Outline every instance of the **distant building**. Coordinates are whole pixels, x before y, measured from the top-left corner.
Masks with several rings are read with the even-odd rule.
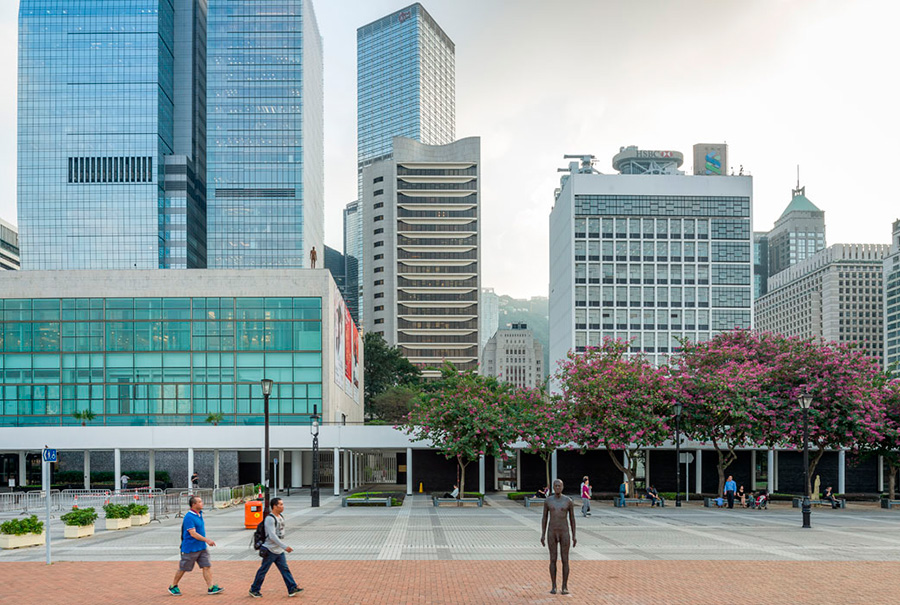
[[[340,252],[326,245],[324,249],[324,267],[331,272],[333,278],[343,298],[346,289],[345,268],[345,256]]]
[[[352,316],[357,323],[361,323],[362,313],[360,306],[363,289],[361,265],[363,245],[362,218],[362,212],[358,201],[354,201],[346,205],[343,211],[343,239],[345,270],[345,299]]]
[[[18,270],[21,266],[19,252],[17,227],[0,219],[0,270]]]
[[[756,300],[767,292],[768,268],[768,234],[765,232],[754,232],[753,251],[753,274],[754,300]]]
[[[792,191],[792,199],[767,236],[768,278],[772,278],[785,269],[811,257],[826,247],[826,239],[824,213],[805,196],[805,188],[799,186]]]
[[[543,347],[524,323],[513,323],[510,329],[499,329],[488,341],[484,349],[481,365],[483,375],[495,377],[523,388],[535,388],[542,383],[544,376],[544,362]]]
[[[858,343],[871,357],[881,360],[884,355],[883,268],[890,246],[871,244],[838,244],[830,247],[768,278],[768,293],[755,302],[755,328],[761,332],[772,332],[788,336],[815,337],[842,343]]]
[[[884,291],[884,342],[885,346],[884,357],[884,367],[889,369],[896,364],[900,364],[900,220],[895,220],[892,225],[892,243],[889,251],[884,260],[883,269]]]
[[[488,341],[499,328],[499,297],[495,292],[493,288],[481,288],[481,295],[480,324],[479,330],[480,336],[480,343],[479,350],[483,350]]]

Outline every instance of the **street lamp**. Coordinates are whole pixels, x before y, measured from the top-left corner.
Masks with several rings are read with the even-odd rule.
[[[683,404],[679,402],[674,405],[674,412],[676,423],[676,484],[675,507],[681,507],[680,491],[681,487],[681,477],[680,466],[681,462],[680,455],[680,419],[683,408]]]
[[[267,514],[269,507],[269,451],[270,447],[269,438],[269,398],[271,394],[273,383],[272,379],[261,379],[261,386],[264,399],[264,420],[265,426],[264,431],[265,435],[264,458],[264,510]]]
[[[802,508],[803,528],[810,528],[811,505],[810,500],[809,471],[809,440],[808,417],[808,411],[811,405],[813,398],[811,394],[807,393],[799,394],[798,400],[799,404],[803,411],[803,420],[804,424],[803,439],[804,439],[803,448],[804,482],[804,498],[802,504]]]
[[[311,488],[311,507],[319,507],[320,500],[319,485],[319,456],[318,452],[319,448],[318,440],[319,430],[319,422],[317,412],[317,406],[314,405],[312,421],[310,429],[313,439],[312,443],[313,469],[313,474]]]

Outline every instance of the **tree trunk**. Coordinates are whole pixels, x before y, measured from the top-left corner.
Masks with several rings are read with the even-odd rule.
[[[896,499],[896,495],[895,491],[896,485],[896,479],[898,468],[895,464],[889,462],[889,470],[890,472],[888,484],[889,494],[889,499],[893,500]]]
[[[815,499],[819,495],[815,494],[812,494],[811,486],[811,482],[815,474],[815,470],[825,452],[824,446],[820,446],[816,455],[810,462],[810,463],[806,486],[807,493],[811,494],[811,498]]]
[[[725,475],[726,469],[736,460],[737,456],[733,449],[729,447],[726,454],[719,446],[717,440],[713,439],[712,442],[717,454],[717,469],[719,482],[717,495],[724,495]],[[697,472],[702,474],[702,469],[698,469]]]
[[[468,462],[464,463],[462,457],[458,455],[458,463],[461,471],[459,483],[459,491],[457,499],[465,497],[465,470]],[[458,501],[458,506],[462,506],[462,503]]]
[[[626,468],[618,458],[616,455],[614,450],[606,448],[608,453],[614,464],[623,474],[625,474],[628,485],[629,493],[627,496],[631,497],[635,497],[634,490],[634,475],[630,468]]]

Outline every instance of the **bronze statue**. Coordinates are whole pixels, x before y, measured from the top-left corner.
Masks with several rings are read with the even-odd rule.
[[[549,537],[550,563],[549,569],[552,585],[551,594],[557,594],[557,544],[562,560],[563,576],[561,594],[569,594],[567,587],[569,572],[569,557],[570,539],[572,548],[576,547],[574,505],[572,499],[562,495],[563,483],[559,478],[553,482],[553,495],[545,499],[543,510],[541,544],[546,545],[545,536]],[[571,536],[566,521],[567,516],[571,526]],[[548,519],[550,527],[547,533]]]

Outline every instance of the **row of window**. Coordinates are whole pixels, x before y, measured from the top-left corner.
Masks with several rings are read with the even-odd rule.
[[[113,157],[68,157],[68,183],[128,183],[153,182],[153,158],[149,156],[117,156]]]

